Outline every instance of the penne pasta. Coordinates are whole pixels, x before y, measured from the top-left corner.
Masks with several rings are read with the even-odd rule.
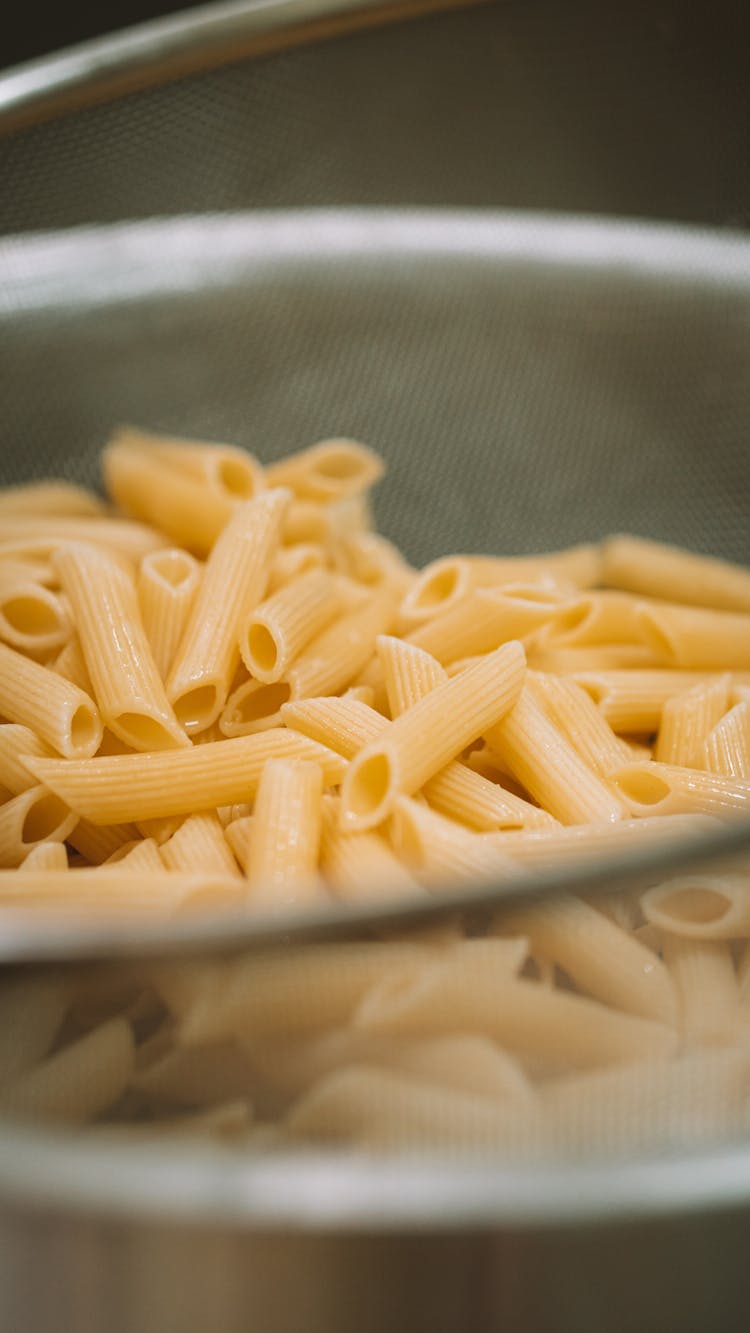
[[[251,612],[264,596],[268,580],[271,559],[278,544],[282,518],[289,499],[288,491],[272,490],[239,505],[214,546],[206,564],[203,578],[167,681],[167,695],[182,726],[190,734],[207,729],[219,716],[225,703],[239,659],[238,637]]]
[[[669,666],[692,669],[730,669],[745,670],[750,668],[750,612],[745,614],[692,607],[663,605],[658,608],[643,604],[638,608],[637,619],[645,639]]]
[[[31,578],[10,575],[0,562],[0,640],[38,660],[61,648],[72,634],[72,624],[63,597]]]
[[[617,795],[578,754],[540,708],[529,686],[524,686],[512,709],[498,722],[484,730],[485,739],[492,750],[498,753],[513,775],[538,803],[563,824],[608,822],[620,819],[625,811],[623,803]]]
[[[617,535],[606,539],[601,548],[602,561],[601,574],[603,582],[611,588],[623,588],[632,592],[679,602],[690,602],[697,605],[732,611],[750,611],[750,573],[744,568],[716,558],[698,554],[660,543],[628,535]]]
[[[94,691],[77,632],[73,632],[63,647],[57,655],[48,665],[58,674],[62,676],[90,696],[93,697]]]
[[[534,957],[539,955],[563,969],[580,990],[614,1009],[674,1026],[677,1021],[677,999],[673,982],[665,965],[631,935],[596,908],[576,897],[562,895],[537,909],[513,911],[501,917],[499,927],[505,935],[526,937]]]
[[[35,759],[28,761],[33,772],[78,814],[94,823],[113,824],[174,815],[188,815],[194,811],[254,799],[265,762],[275,757],[320,762],[326,784],[339,782],[346,764],[338,755],[294,732],[278,729],[256,735],[202,745],[186,750],[163,751],[143,756],[138,754],[109,756],[84,762]]]
[[[244,736],[281,726],[283,719],[282,709],[288,703],[291,691],[288,683],[282,680],[268,685],[254,678],[243,682],[229,696],[219,718],[218,725],[220,736],[233,737]]]
[[[510,640],[523,639],[554,618],[565,604],[558,593],[542,590],[536,598],[519,597],[492,590],[478,590],[470,593],[449,610],[408,634],[407,641],[428,653],[444,666],[462,658],[491,652]]]
[[[328,796],[323,799],[323,821],[321,869],[336,898],[342,901],[355,903],[376,900],[383,901],[423,894],[424,888],[380,832],[374,830],[358,833],[349,833],[341,829],[338,799]]]
[[[525,669],[525,658],[520,643],[511,642],[459,676],[438,686],[391,723],[351,761],[342,785],[342,820],[352,830],[374,827],[389,815],[399,794],[410,795],[506,713],[518,698]]]
[[[704,743],[709,732],[720,720],[729,707],[731,676],[724,674],[696,685],[671,697],[666,701],[662,713],[654,756],[658,761],[679,766],[704,767],[701,762]]]
[[[190,745],[189,741],[179,724],[167,699],[141,619],[133,577],[121,564],[95,548],[82,543],[61,546],[52,559],[74,612],[82,650],[102,718],[109,729],[127,745],[134,749],[152,751]]]
[[[345,439],[330,439],[321,442],[266,467],[268,485],[289,487],[300,499],[327,502],[362,493],[376,483],[383,474],[383,464],[375,453],[357,442]]]
[[[701,813],[720,818],[729,818],[750,808],[750,782],[699,770],[649,761],[628,764],[611,774],[611,779],[633,816]]]
[[[23,869],[30,871],[50,870],[55,871],[66,871],[68,867],[68,857],[64,841],[43,841],[35,844],[28,853],[21,864]]]
[[[683,1037],[688,1046],[730,1042],[736,1034],[740,994],[729,944],[723,941],[685,938],[666,934],[663,941],[664,960],[674,981],[680,1008],[680,1024]]]
[[[394,613],[394,600],[388,586],[374,590],[361,605],[340,617],[308,643],[297,657],[287,674],[292,700],[335,694],[351,684],[366,665],[372,654],[377,636],[390,628]]]
[[[168,463],[172,472],[191,477],[202,483],[206,490],[235,501],[252,498],[265,487],[263,468],[255,457],[244,449],[231,445],[165,436],[130,426],[116,430],[112,442],[119,446],[142,450],[145,454]]]
[[[67,838],[68,843],[92,865],[100,865],[109,859],[113,853],[125,845],[133,842],[137,839],[139,831],[134,824],[96,825],[84,818],[80,818]]]
[[[200,584],[202,573],[201,565],[186,551],[176,548],[168,548],[146,555],[140,563],[137,588],[138,600],[144,629],[159,676],[164,680],[169,672]]]
[[[621,733],[649,733],[659,730],[664,705],[673,696],[710,678],[708,673],[659,669],[624,669],[597,671],[575,671],[574,678],[592,697],[614,732]]]
[[[30,787],[0,806],[0,867],[7,868],[21,865],[32,848],[41,842],[64,841],[74,829],[77,817],[63,801],[42,785]]]
[[[224,831],[226,840],[241,868],[244,874],[247,875],[250,862],[250,851],[252,839],[253,815],[245,815],[237,818],[227,825]]]
[[[177,829],[160,847],[161,858],[167,870],[191,872],[203,871],[237,877],[240,873],[218,817],[214,812],[208,811],[188,816]]]
[[[330,624],[339,610],[340,603],[332,576],[324,570],[314,569],[287,584],[254,610],[241,632],[240,651],[247,670],[256,680],[268,683],[280,680],[288,671],[293,661],[310,641]]]
[[[376,642],[377,655],[381,665],[391,718],[395,719],[437,686],[444,683],[447,678],[445,670],[436,659],[419,647],[389,635],[380,635]]]
[[[286,585],[313,570],[325,570],[327,566],[327,558],[325,548],[317,542],[299,542],[292,545],[281,547],[276,553],[271,564],[267,593],[273,595]]]
[[[134,1044],[131,1029],[122,1019],[113,1019],[36,1065],[0,1091],[0,1114],[16,1119],[35,1120],[55,1119],[70,1124],[83,1124],[113,1106],[127,1086],[134,1068]]]
[[[5,488],[0,493],[0,517],[7,515],[15,516],[26,514],[38,517],[46,515],[54,517],[97,517],[107,515],[107,507],[92,491],[62,480],[43,480]]]
[[[706,736],[699,756],[700,766],[729,778],[737,778],[750,782],[750,699],[735,704],[719,721],[718,719]]]
[[[527,676],[528,688],[548,718],[569,744],[590,768],[601,777],[606,778],[610,771],[631,758],[630,747],[615,734],[586,691],[572,680],[538,672],[529,672]]]
[[[323,775],[319,764],[271,758],[266,764],[259,782],[253,817],[253,835],[250,839],[246,872],[249,883],[249,901],[253,908],[275,910],[291,903],[302,906],[320,899],[321,893],[317,869],[321,841]]]
[[[582,866],[593,861],[626,856],[660,846],[682,847],[692,839],[697,843],[717,830],[717,821],[706,814],[668,814],[656,816],[645,815],[637,819],[623,819],[614,823],[582,824],[564,827],[533,828],[490,835],[495,845],[519,864],[540,870],[562,869],[574,865]],[[599,904],[604,911],[608,899],[602,898]]]
[[[9,793],[16,795],[36,785],[37,780],[24,761],[24,757],[53,757],[53,751],[28,727],[17,724],[0,724],[0,783]]]
[[[116,867],[118,871],[126,869],[131,872],[146,873],[153,875],[158,875],[165,872],[165,867],[159,853],[158,845],[154,839],[141,838],[117,848],[103,864],[103,868],[110,869]]]
[[[747,875],[713,872],[709,870],[705,874],[680,875],[646,891],[641,899],[641,908],[647,922],[665,932],[684,938],[700,940],[726,940],[750,937],[750,879]]]
[[[365,744],[381,735],[388,724],[385,718],[371,707],[354,699],[333,696],[308,699],[282,704],[281,717],[286,726],[327,746],[347,759],[352,758]]]
[[[102,739],[102,722],[93,700],[75,685],[5,645],[0,644],[0,713],[7,721],[29,727],[58,754],[71,758],[82,758],[94,755]]]
[[[611,1010],[599,1002],[518,978],[488,960],[474,957],[463,966],[449,963],[431,963],[415,969],[409,984],[403,974],[384,978],[365,995],[355,1013],[354,1022],[368,1031],[407,1037],[472,1030],[492,1038],[510,1051],[546,1061],[557,1068],[582,1069],[669,1059],[677,1050],[677,1034],[666,1024]]]
[[[396,799],[391,824],[391,839],[400,856],[431,890],[439,891],[441,887],[454,888],[461,884],[491,880],[501,881],[521,877],[524,872],[508,854],[487,839],[411,798],[401,796]]]
[[[144,524],[127,522],[121,518],[60,517],[0,514],[0,547],[6,554],[46,560],[62,544],[82,541],[109,550],[128,561],[137,562],[149,552],[168,545],[167,541],[160,533]]]

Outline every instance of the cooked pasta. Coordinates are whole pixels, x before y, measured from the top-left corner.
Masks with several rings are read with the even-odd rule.
[[[704,840],[750,809],[750,572],[716,560],[626,536],[537,556],[447,554],[418,571],[372,525],[369,491],[383,470],[377,454],[351,440],[327,440],[266,467],[243,450],[127,429],[118,431],[104,454],[104,485],[119,511],[77,487],[51,481],[0,493],[0,918],[81,922],[172,921],[197,912],[261,915],[330,904],[386,908],[386,916],[349,940],[283,945],[202,959],[84,966],[0,984],[0,1116],[106,1125],[113,1133],[216,1134],[252,1149],[319,1144],[379,1149],[584,1153],[750,1132],[750,855],[688,874],[653,874],[641,888],[594,893],[575,886],[578,872]],[[484,883],[514,885],[513,905],[488,915],[453,909],[444,920],[394,932],[387,914],[394,905]],[[538,906],[522,896],[536,876],[561,873],[567,887]]]

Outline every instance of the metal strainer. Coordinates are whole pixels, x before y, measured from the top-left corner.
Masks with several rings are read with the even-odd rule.
[[[125,420],[176,433],[237,441],[268,461],[327,434],[354,435],[382,451],[390,468],[376,500],[378,525],[417,564],[452,550],[531,553],[625,529],[750,564],[748,433],[750,409],[750,189],[742,134],[742,7],[723,2],[709,20],[671,0],[602,15],[598,3],[486,4],[352,32],[360,5],[222,5],[0,80],[0,105],[8,132],[0,141],[0,361],[4,414],[0,484],[48,474],[95,482],[98,454],[113,425]],[[68,1206],[126,1216],[100,1235],[85,1221],[74,1232],[81,1265],[69,1267],[55,1226],[45,1232],[66,1305],[81,1330],[114,1324],[107,1280],[118,1262],[124,1306],[141,1330],[165,1329],[154,1252],[186,1286],[181,1328],[206,1326],[208,1294],[196,1291],[190,1254],[198,1234],[162,1223],[186,1210],[192,1225],[215,1228],[208,1246],[212,1311],[224,1330],[243,1327],[253,1299],[267,1329],[352,1327],[351,1288],[342,1286],[336,1230],[360,1230],[359,1274],[371,1301],[378,1263],[393,1277],[395,1256],[367,1243],[375,1231],[399,1232],[414,1260],[425,1226],[472,1233],[469,1248],[447,1244],[457,1280],[427,1297],[435,1265],[416,1262],[410,1326],[486,1328],[501,1310],[519,1328],[561,1327],[631,1329],[657,1309],[696,1329],[696,1310],[733,1329],[741,1248],[730,1220],[705,1226],[702,1275],[679,1292],[653,1272],[640,1294],[614,1308],[585,1282],[594,1231],[616,1213],[619,1223],[714,1207],[747,1209],[747,1151],[722,1145],[715,1157],[674,1155],[691,1137],[686,1123],[644,1163],[644,1133],[623,1118],[624,1164],[422,1165],[286,1156],[255,1162],[235,1153],[78,1144],[4,1131],[0,1176],[6,1195],[49,1207],[51,1180]],[[19,930],[0,945],[4,957],[68,958],[237,944],[235,921],[152,931]],[[524,894],[649,884],[664,874],[664,857],[534,881]],[[561,1307],[533,1292],[535,1270],[521,1233],[539,1226],[566,1230],[569,1276],[555,1268]],[[472,908],[468,929],[482,935],[485,888],[413,909],[412,928],[451,910]],[[329,1295],[305,1325],[288,1276],[290,1263],[308,1265]],[[365,916],[284,923],[288,938],[363,932]],[[22,1262],[4,1274],[9,1328],[33,1290]],[[404,1317],[405,1307],[381,1294],[358,1326],[376,1328]],[[311,1247],[274,1248],[275,1228],[327,1228]],[[723,834],[703,855],[736,852],[750,837],[742,827]],[[131,1220],[148,1216],[159,1239],[150,1261]],[[80,1273],[90,1257],[108,1277],[85,1298]],[[20,1255],[37,1240],[14,1216],[5,1224]],[[126,1281],[119,1228],[125,1228],[138,1283]],[[271,1287],[260,1280],[265,1254],[284,1276]],[[33,1308],[41,1329],[56,1315],[39,1296]],[[234,1228],[265,1232],[263,1254]],[[687,847],[667,865],[699,864]],[[279,927],[255,927],[262,943]]]

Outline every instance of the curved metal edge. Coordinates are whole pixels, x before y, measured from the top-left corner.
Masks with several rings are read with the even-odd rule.
[[[176,1145],[163,1140],[126,1144],[100,1130],[92,1137],[11,1127],[0,1130],[0,1199],[3,1205],[143,1222],[222,1225],[241,1230],[294,1230],[301,1233],[402,1231],[441,1232],[468,1228],[522,1231],[642,1222],[750,1208],[750,1147],[706,1148],[694,1153],[596,1162],[542,1162],[523,1168],[492,1157],[455,1158],[295,1152],[263,1157],[239,1150],[196,1143]]]
[[[55,55],[19,65],[0,75],[0,133],[13,131],[80,108],[200,70],[308,42],[319,41],[363,28],[414,18],[430,12],[489,2],[483,0],[374,0],[226,0],[128,28],[116,34],[75,45]]]
[[[634,278],[678,281],[738,291],[750,288],[750,240],[743,234],[693,226],[513,210],[447,210],[375,208],[345,208],[213,213],[72,228],[38,234],[10,234],[0,238],[0,314],[19,315],[36,308],[84,307],[190,291],[201,285],[230,286],[254,267],[317,260],[360,259],[367,264],[385,257],[408,257],[410,262],[438,257],[494,261],[502,260],[587,271],[618,270]],[[167,252],[169,263],[155,262],[155,256]]]

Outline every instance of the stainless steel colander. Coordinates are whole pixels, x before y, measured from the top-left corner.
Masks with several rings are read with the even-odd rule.
[[[1,78],[0,353],[4,416],[0,483],[51,473],[94,482],[98,451],[117,421],[241,442],[267,461],[325,434],[353,434],[382,451],[390,468],[377,500],[378,525],[418,564],[452,549],[525,553],[628,529],[750,564],[748,433],[750,418],[750,215],[741,51],[748,15],[729,1],[687,15],[677,0],[607,12],[589,1],[486,4],[369,26],[404,14],[292,2],[206,9]],[[322,1156],[251,1158],[228,1149],[146,1148],[2,1130],[2,1308],[8,1327],[138,1330],[246,1327],[251,1316],[265,1329],[438,1328],[598,1329],[743,1327],[744,1252],[750,1193],[748,1150],[734,1141],[587,1163],[416,1163]],[[5,957],[143,951],[145,936],[22,931],[0,945]],[[231,943],[235,922],[151,938],[151,949]],[[628,863],[589,870],[588,886],[649,882],[655,868]],[[345,928],[331,920],[289,926],[299,934]],[[743,829],[723,835],[724,854],[748,838]]]

